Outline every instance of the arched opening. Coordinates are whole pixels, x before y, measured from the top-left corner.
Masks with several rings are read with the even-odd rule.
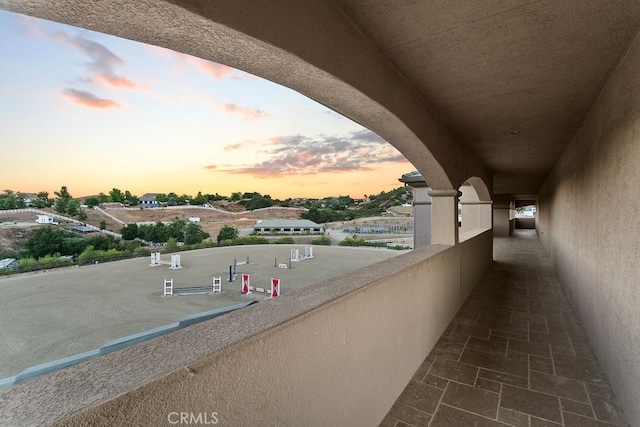
[[[100,126],[122,129],[122,133],[117,135],[122,141],[110,141],[105,137],[106,129],[95,135],[90,144],[99,146],[101,151],[92,153],[86,146],[81,149],[74,147],[74,151],[82,151],[83,157],[80,162],[60,160],[56,157],[60,151],[66,152],[70,149],[61,142],[44,148],[42,155],[48,161],[48,166],[55,162],[58,169],[74,170],[87,183],[94,181],[98,173],[109,176],[113,179],[125,177],[123,183],[131,182],[132,174],[126,172],[151,166],[142,175],[152,178],[144,182],[143,187],[139,187],[134,193],[140,195],[145,191],[172,190],[161,178],[168,175],[175,181],[190,175],[194,181],[203,182],[224,180],[221,177],[214,178],[201,174],[216,172],[225,161],[218,157],[218,164],[209,163],[195,145],[187,144],[186,139],[176,140],[171,144],[166,146],[164,136],[169,139],[179,137],[181,132],[188,133],[188,128],[214,126],[213,122],[196,122],[184,117],[182,123],[173,123],[169,114],[163,114],[150,121],[156,130],[142,138],[144,143],[133,137],[127,138],[127,133],[132,134],[136,132],[135,122],[119,122],[115,119],[100,122]],[[264,150],[274,146],[277,152],[287,148],[294,149],[296,145],[304,151],[304,160],[311,164],[315,164],[321,160],[326,162],[325,167],[332,167],[337,170],[356,169],[362,166],[361,160],[370,160],[374,156],[388,156],[389,163],[401,163],[401,168],[411,167],[410,163],[397,161],[399,155],[395,150],[391,151],[385,141],[369,130],[351,122],[349,132],[358,140],[365,143],[357,149],[351,147],[352,156],[344,159],[344,165],[340,163],[340,157],[322,159],[327,153],[349,143],[348,139],[329,134],[310,142],[307,147],[301,147],[305,142],[302,134],[297,138],[273,138],[269,141],[260,141],[256,144],[247,141],[249,149],[241,155],[248,158],[252,155],[251,151]],[[137,85],[136,81],[116,75],[110,64],[117,61],[118,50],[110,51],[109,46],[98,43],[91,36],[87,37],[57,29],[48,30],[44,36],[63,44],[68,50],[76,49],[88,57],[91,74],[81,76],[85,80],[100,80],[102,84],[123,85],[132,87]],[[87,111],[113,111],[109,108],[118,108],[119,101],[99,97],[86,91],[82,91],[76,88],[62,90],[61,105],[70,116],[68,126],[72,133],[79,133],[72,125],[78,118],[87,119],[88,115]],[[105,337],[96,333],[98,343],[91,342],[88,347],[64,348],[69,353],[60,353],[46,352],[42,359],[34,358],[26,363],[31,365],[16,365],[10,368],[15,370],[1,373],[0,377],[18,374],[24,369],[30,366],[79,353],[84,350],[92,350],[108,339],[116,338],[113,336]],[[236,71],[226,66],[200,61],[192,57],[187,58],[179,54],[179,66],[193,65],[193,70],[202,69],[206,72],[226,76],[232,79],[246,79],[254,81],[254,77]],[[258,126],[252,120],[268,114],[258,108],[248,108],[237,104],[212,101],[214,109],[221,108],[232,114],[239,114],[247,120],[254,127]],[[329,116],[335,128],[337,120],[347,120],[328,109],[295,93],[299,103],[307,100],[306,108],[312,108],[311,113],[317,116]],[[76,187],[69,188],[76,196],[93,192],[103,191],[107,193],[112,186],[130,188],[128,184],[104,182],[107,187],[96,187],[81,190]],[[277,173],[276,166],[284,164],[281,157],[274,157],[269,161],[262,162],[255,172],[258,176],[271,170]],[[179,158],[186,153],[198,162],[202,161],[196,171],[170,166],[179,164]],[[39,150],[34,150],[30,155],[31,162],[29,166],[36,170],[41,170],[46,173],[48,182],[53,181],[57,187],[68,182],[56,182],[46,166],[39,168],[34,160]],[[155,319],[141,325],[139,330],[123,329],[122,335],[126,335],[163,324]],[[384,174],[381,165],[376,168],[371,163],[371,167],[366,167],[371,175],[364,180],[371,180],[375,175],[379,176]],[[156,204],[156,194],[150,199],[140,198],[140,203],[152,206]],[[313,173],[307,173],[302,183],[308,185],[312,189],[317,187],[312,180],[307,177]],[[347,191],[344,178],[336,188],[336,194]],[[284,88],[282,92],[269,92],[273,96],[285,96],[294,91]],[[234,142],[230,140],[223,150],[239,151]],[[106,168],[107,163],[117,164],[124,173]],[[126,110],[124,103],[128,102],[129,111],[128,115],[132,115],[131,110],[134,103],[129,97],[122,105],[122,109]],[[279,185],[291,185],[298,188],[305,188],[297,183],[292,184],[283,180]],[[319,121],[323,123],[327,129],[331,126],[321,118],[314,121],[317,127]],[[393,171],[387,181],[393,186],[395,177]],[[37,123],[41,120],[35,117],[34,111],[28,117]],[[80,314],[87,315],[88,311],[82,308],[76,319],[80,319]],[[361,188],[362,192],[372,194],[372,190]],[[194,114],[201,114],[207,108],[201,108]],[[119,280],[115,275],[110,278],[114,283]],[[125,224],[116,224],[115,232]],[[32,132],[39,126],[34,125],[28,130]],[[256,188],[240,188],[246,191],[252,191]],[[63,340],[75,334],[72,330]],[[115,322],[99,322],[107,326]],[[173,55],[173,53],[161,52],[160,55]],[[41,66],[40,70],[49,70],[49,67]],[[23,141],[13,141],[17,145],[21,145]],[[223,126],[223,123],[216,122],[215,126]],[[156,101],[161,102],[160,96],[156,96]],[[192,314],[187,312],[180,312],[181,315]],[[200,218],[196,216],[195,221],[200,222]],[[224,193],[217,188],[213,191]],[[176,111],[168,107],[170,113]],[[295,114],[303,114],[298,109]],[[198,307],[196,311],[201,311],[203,307]],[[54,346],[63,349],[64,345]],[[35,30],[38,28],[29,28],[26,30]],[[193,95],[191,88],[188,95]],[[46,129],[51,132],[53,127]],[[288,159],[292,164],[295,160]],[[273,139],[278,139],[277,145]],[[111,83],[104,83],[110,79]],[[238,190],[237,186],[231,189]],[[165,199],[164,206],[168,204]],[[162,258],[168,259],[169,255]],[[99,69],[99,73],[93,69]],[[314,158],[313,148],[316,154]],[[395,255],[399,252],[391,252]],[[76,106],[77,110],[71,108]],[[171,203],[172,207],[176,202]]]
[[[459,189],[460,193],[458,210],[460,227],[459,232],[459,241],[462,242],[472,237],[481,231],[484,231],[492,227],[492,203],[488,189],[483,180],[477,177],[472,177],[466,181]]]

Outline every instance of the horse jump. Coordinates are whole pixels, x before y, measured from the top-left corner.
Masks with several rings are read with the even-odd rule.
[[[287,269],[291,269],[291,260],[289,260],[289,263],[279,263],[277,259],[278,258],[275,258],[274,263],[274,267],[278,268]]]
[[[212,285],[203,286],[181,287],[174,287],[174,283],[173,279],[164,279],[164,291],[163,296],[173,296],[175,292],[179,295],[204,295],[209,292],[216,293],[221,293],[222,288],[221,287],[222,280],[220,275],[220,277],[213,277]]]
[[[163,264],[170,265],[170,269],[178,269],[182,268],[180,260],[180,254],[171,254],[171,262],[161,260],[161,252],[156,252],[151,254],[151,262],[150,266],[155,267]]]
[[[304,249],[304,255],[301,256],[300,253],[299,249],[292,249],[291,251],[291,255],[290,260],[294,262],[304,261],[305,260],[314,258],[313,253],[313,247],[311,246],[306,246]]]
[[[256,287],[250,285],[250,274],[242,274],[242,293],[246,294],[250,294],[254,291],[256,292],[267,293],[271,298],[279,296],[280,292],[280,279],[271,278],[270,283],[270,288],[268,289]]]

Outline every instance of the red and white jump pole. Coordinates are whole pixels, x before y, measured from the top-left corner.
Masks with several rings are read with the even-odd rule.
[[[254,291],[256,292],[267,293],[271,298],[280,296],[280,279],[276,279],[272,278],[270,282],[270,289],[252,286],[250,284],[250,274],[242,274],[242,293],[246,294],[250,294]]]

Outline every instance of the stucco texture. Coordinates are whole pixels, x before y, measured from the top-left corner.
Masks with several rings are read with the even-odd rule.
[[[584,325],[585,332],[623,407],[631,425],[640,425],[640,310],[640,270],[638,266],[640,245],[640,200],[631,189],[636,188],[640,175],[640,74],[640,41],[637,37],[610,79],[544,186],[540,195],[539,226],[542,242],[551,256],[566,293]]]

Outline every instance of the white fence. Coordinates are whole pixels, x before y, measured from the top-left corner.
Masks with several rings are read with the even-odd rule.
[[[40,215],[46,215],[58,219],[76,224],[82,225],[92,230],[107,234],[120,239],[123,235],[107,230],[101,229],[95,226],[87,224],[79,220],[64,216],[59,214],[32,208],[23,208],[25,209],[20,209],[0,210],[0,215],[4,214],[21,213],[34,213]]]
[[[275,206],[246,211],[236,212],[223,210],[209,205],[182,205],[178,206],[154,207],[144,207],[143,209],[148,210],[182,209],[198,209],[209,210],[232,215],[246,215],[247,213],[274,210],[289,210],[307,212],[308,208],[296,207],[285,207]],[[141,207],[127,207],[113,208],[109,207],[108,210],[128,210],[137,211],[143,208]]]

